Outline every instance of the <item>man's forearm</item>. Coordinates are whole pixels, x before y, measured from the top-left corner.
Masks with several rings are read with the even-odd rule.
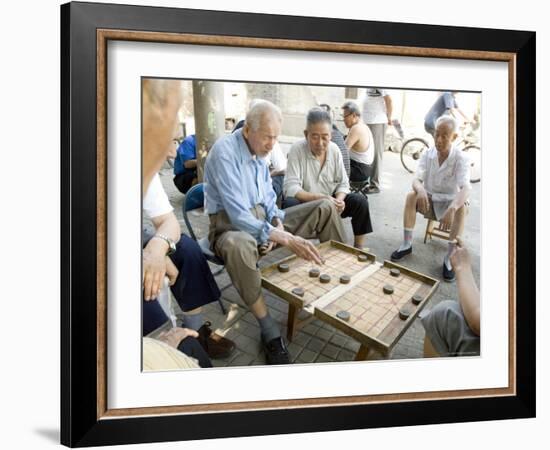
[[[295,194],[295,198],[299,200],[301,202],[307,202],[321,199],[326,197],[325,195],[321,194],[312,193],[302,190]]]
[[[457,210],[463,206],[467,200],[468,198],[470,189],[466,187],[463,187],[457,194],[451,205],[455,210]]]
[[[418,194],[419,194],[426,191],[425,190],[422,182],[417,178],[416,177],[413,181],[412,186],[413,190]]]

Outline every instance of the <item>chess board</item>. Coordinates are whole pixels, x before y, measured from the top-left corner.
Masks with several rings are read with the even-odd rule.
[[[262,270],[262,283],[264,287],[289,302],[293,309],[304,309],[313,315],[339,329],[357,340],[366,347],[375,349],[383,354],[387,355],[412,323],[437,288],[439,281],[389,261],[377,262],[374,255],[334,241],[320,244],[319,249],[326,263],[318,268],[321,272],[330,275],[331,281],[324,285],[320,280],[309,276],[309,271],[314,265],[294,256],[290,256],[267,267]],[[291,313],[289,307],[289,338],[294,334],[290,330],[294,328],[295,310]],[[299,297],[291,292],[296,287],[304,288],[304,297]],[[289,272],[281,272],[277,269],[280,263],[286,263],[289,267]],[[339,283],[342,275],[350,275],[351,281],[346,284]],[[394,291],[390,294],[385,293],[383,288],[389,284]],[[357,257],[361,254],[367,255],[367,261],[361,262]],[[398,269],[400,273],[396,276],[391,275],[391,269]],[[418,296],[416,305],[412,300],[414,295]]]
[[[319,251],[325,262],[322,267],[293,255],[278,261],[262,270],[262,283],[263,287],[300,308],[310,304],[327,294],[340,285],[340,276],[347,275],[352,277],[375,262],[375,256],[371,254],[335,241],[331,241],[318,245]],[[308,271],[313,268],[318,268],[321,274],[328,274],[332,278],[328,284],[321,283],[319,277],[311,278]],[[292,290],[297,287],[304,288],[304,297],[293,295]],[[277,266],[282,263],[289,264],[289,271],[285,273],[279,271]],[[357,259],[360,254],[366,255],[367,261],[362,263]]]

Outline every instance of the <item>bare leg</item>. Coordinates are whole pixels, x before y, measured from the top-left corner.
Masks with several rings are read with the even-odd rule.
[[[464,228],[465,222],[465,218],[468,212],[467,206],[464,205],[456,211],[453,222],[451,227],[450,236],[450,240],[454,240],[458,236],[462,236]]]
[[[410,229],[414,228],[416,219],[416,213],[417,197],[416,193],[413,191],[407,195],[405,204],[404,215],[404,228]]]
[[[354,236],[354,246],[361,249],[364,248],[364,244],[366,236],[366,234],[362,234],[364,235],[358,235]]]
[[[266,316],[268,311],[262,294],[261,294],[257,301],[250,306],[250,309],[253,315],[258,319],[260,319]]]

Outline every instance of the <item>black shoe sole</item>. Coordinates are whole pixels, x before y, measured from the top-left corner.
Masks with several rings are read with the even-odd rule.
[[[410,252],[405,253],[402,255],[398,257],[394,257],[394,255],[395,251],[390,257],[391,261],[395,261],[393,262],[399,261],[406,257],[411,255],[412,253],[412,246],[410,249]]]

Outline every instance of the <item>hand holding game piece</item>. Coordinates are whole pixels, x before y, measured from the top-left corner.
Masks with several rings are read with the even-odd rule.
[[[258,249],[260,255],[263,256],[264,256],[272,250],[274,246],[274,243],[271,241],[267,241],[259,246]]]
[[[296,236],[292,236],[288,239],[287,246],[290,250],[298,256],[308,261],[312,261],[317,264],[320,265],[324,264],[324,261],[315,245],[314,245],[309,241],[303,238]]]

